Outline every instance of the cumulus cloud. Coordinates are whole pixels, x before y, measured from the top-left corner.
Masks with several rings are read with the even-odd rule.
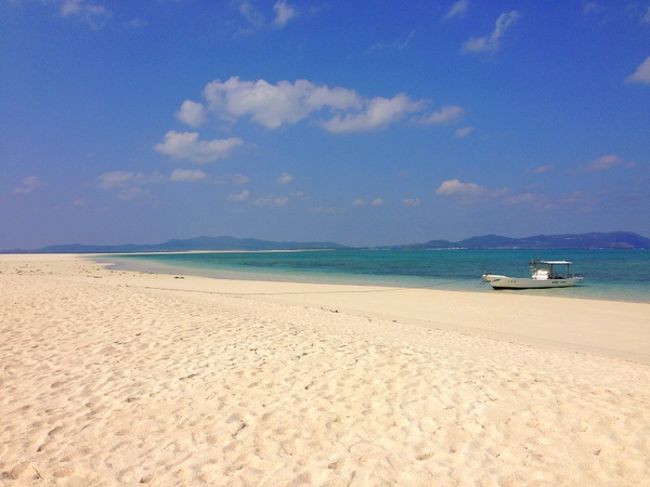
[[[466,41],[461,48],[461,52],[466,53],[492,53],[498,51],[501,46],[501,40],[506,33],[519,19],[519,13],[515,10],[503,13],[496,19],[495,28],[489,35],[481,37],[473,37]]]
[[[170,181],[175,182],[197,182],[205,180],[207,176],[206,173],[200,170],[190,169],[175,169],[170,176]]]
[[[19,194],[29,194],[31,193],[43,185],[41,180],[35,176],[28,176],[20,181],[20,182],[13,190],[14,193]]]
[[[637,68],[635,72],[626,79],[627,83],[639,83],[646,84],[650,85],[650,56],[648,56]]]
[[[223,119],[230,120],[248,115],[253,121],[270,129],[275,129],[284,124],[294,124],[304,119],[312,113],[325,108],[342,110],[360,106],[361,100],[355,91],[342,88],[331,88],[326,85],[317,85],[306,80],[297,80],[293,83],[283,80],[273,85],[262,79],[255,81],[243,81],[236,77],[232,77],[225,81],[216,80],[207,84],[203,92],[211,110]]]
[[[185,100],[176,114],[177,119],[184,123],[193,127],[197,127],[203,124],[206,118],[204,108],[202,104],[191,100]]]
[[[148,173],[125,171],[120,171],[103,172],[98,179],[98,186],[104,189],[123,188],[129,186],[134,186],[162,182],[165,178],[160,174],[156,172]]]
[[[609,169],[623,164],[623,160],[620,156],[612,154],[604,155],[596,159],[587,165],[587,170],[590,172],[597,172]]]
[[[421,200],[418,198],[405,198],[407,199],[402,200],[401,204],[404,206],[409,207],[417,207],[421,205]]]
[[[273,25],[277,28],[281,28],[285,27],[290,20],[296,17],[297,13],[296,9],[290,5],[288,3],[286,0],[278,0],[274,5],[273,9],[275,14],[275,17],[273,21]]]
[[[382,198],[378,197],[374,199],[370,202],[370,204],[371,206],[376,207],[383,205],[385,201]]]
[[[250,196],[251,192],[248,190],[242,190],[241,192],[229,195],[227,200],[234,202],[242,202],[248,200]]]
[[[453,122],[459,119],[464,113],[464,109],[459,106],[443,106],[441,109],[429,115],[422,120],[424,123],[436,125],[440,124],[444,124]]]
[[[453,3],[445,15],[445,19],[451,19],[455,17],[461,17],[465,15],[468,9],[469,5],[469,0],[459,0]]]
[[[283,184],[284,185],[288,184],[293,180],[293,176],[286,172],[282,172],[284,173],[281,173],[277,180],[279,184]]]
[[[243,144],[241,139],[234,137],[224,139],[204,140],[199,140],[199,134],[195,132],[183,132],[169,131],[165,136],[164,141],[158,144],[154,147],[156,151],[160,153],[176,159],[183,159],[192,161],[198,163],[206,163],[227,157],[231,153],[234,148]]]
[[[93,29],[98,29],[103,26],[112,13],[100,4],[90,3],[84,0],[64,0],[60,2],[60,15],[65,18],[72,18],[72,17],[80,19]]]
[[[459,197],[463,198],[472,197],[476,197],[486,195],[489,193],[487,188],[474,183],[467,183],[463,182],[458,179],[444,180],[435,192],[439,195],[447,197]]]
[[[391,98],[376,97],[370,100],[364,110],[359,113],[350,114],[343,116],[337,115],[323,123],[324,128],[330,132],[335,133],[346,133],[373,130],[387,126],[402,118],[408,114],[419,110],[422,106],[422,102],[417,102],[410,99],[404,94],[399,94]]]
[[[466,127],[464,127],[456,129],[455,132],[455,137],[459,139],[462,139],[466,137],[471,134],[474,130],[474,128],[470,126]]]

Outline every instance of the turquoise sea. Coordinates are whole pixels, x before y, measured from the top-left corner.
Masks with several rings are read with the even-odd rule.
[[[396,250],[351,249],[345,250],[209,253],[191,253],[129,254],[105,256],[103,260],[115,263],[119,267],[145,271],[193,274],[219,278],[258,279],[288,281],[363,284],[429,288],[484,292],[509,292],[556,296],[642,302],[650,302],[650,251],[643,250]],[[485,272],[528,277],[528,261],[535,259],[564,259],[574,262],[572,270],[585,276],[584,284],[576,288],[516,291],[495,291],[481,282],[480,277]]]

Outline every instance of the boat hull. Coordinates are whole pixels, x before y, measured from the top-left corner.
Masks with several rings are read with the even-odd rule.
[[[514,278],[505,277],[492,280],[488,283],[495,289],[539,289],[554,288],[573,287],[583,279],[579,278],[570,278],[548,279],[515,278]]]

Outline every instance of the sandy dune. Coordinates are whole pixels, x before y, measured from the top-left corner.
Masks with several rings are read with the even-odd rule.
[[[74,256],[0,256],[0,485],[103,485],[148,483],[154,485],[484,485],[643,485],[650,480],[650,305],[479,294],[215,280],[109,271]]]

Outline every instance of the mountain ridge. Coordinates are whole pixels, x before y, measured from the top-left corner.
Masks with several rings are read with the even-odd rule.
[[[593,232],[577,234],[538,235],[519,238],[491,234],[472,237],[458,241],[436,240],[420,243],[358,248],[409,249],[452,249],[456,248],[473,249],[650,249],[650,239],[635,233],[622,232]],[[306,242],[290,241],[273,241],[250,238],[240,238],[229,236],[210,237],[206,235],[187,239],[173,239],[157,244],[130,244],[112,245],[72,244],[52,245],[32,250],[17,249],[1,251],[4,253],[112,253],[189,251],[198,250],[239,250],[243,251],[266,250],[306,250],[347,249],[356,248],[332,242],[310,241]]]

